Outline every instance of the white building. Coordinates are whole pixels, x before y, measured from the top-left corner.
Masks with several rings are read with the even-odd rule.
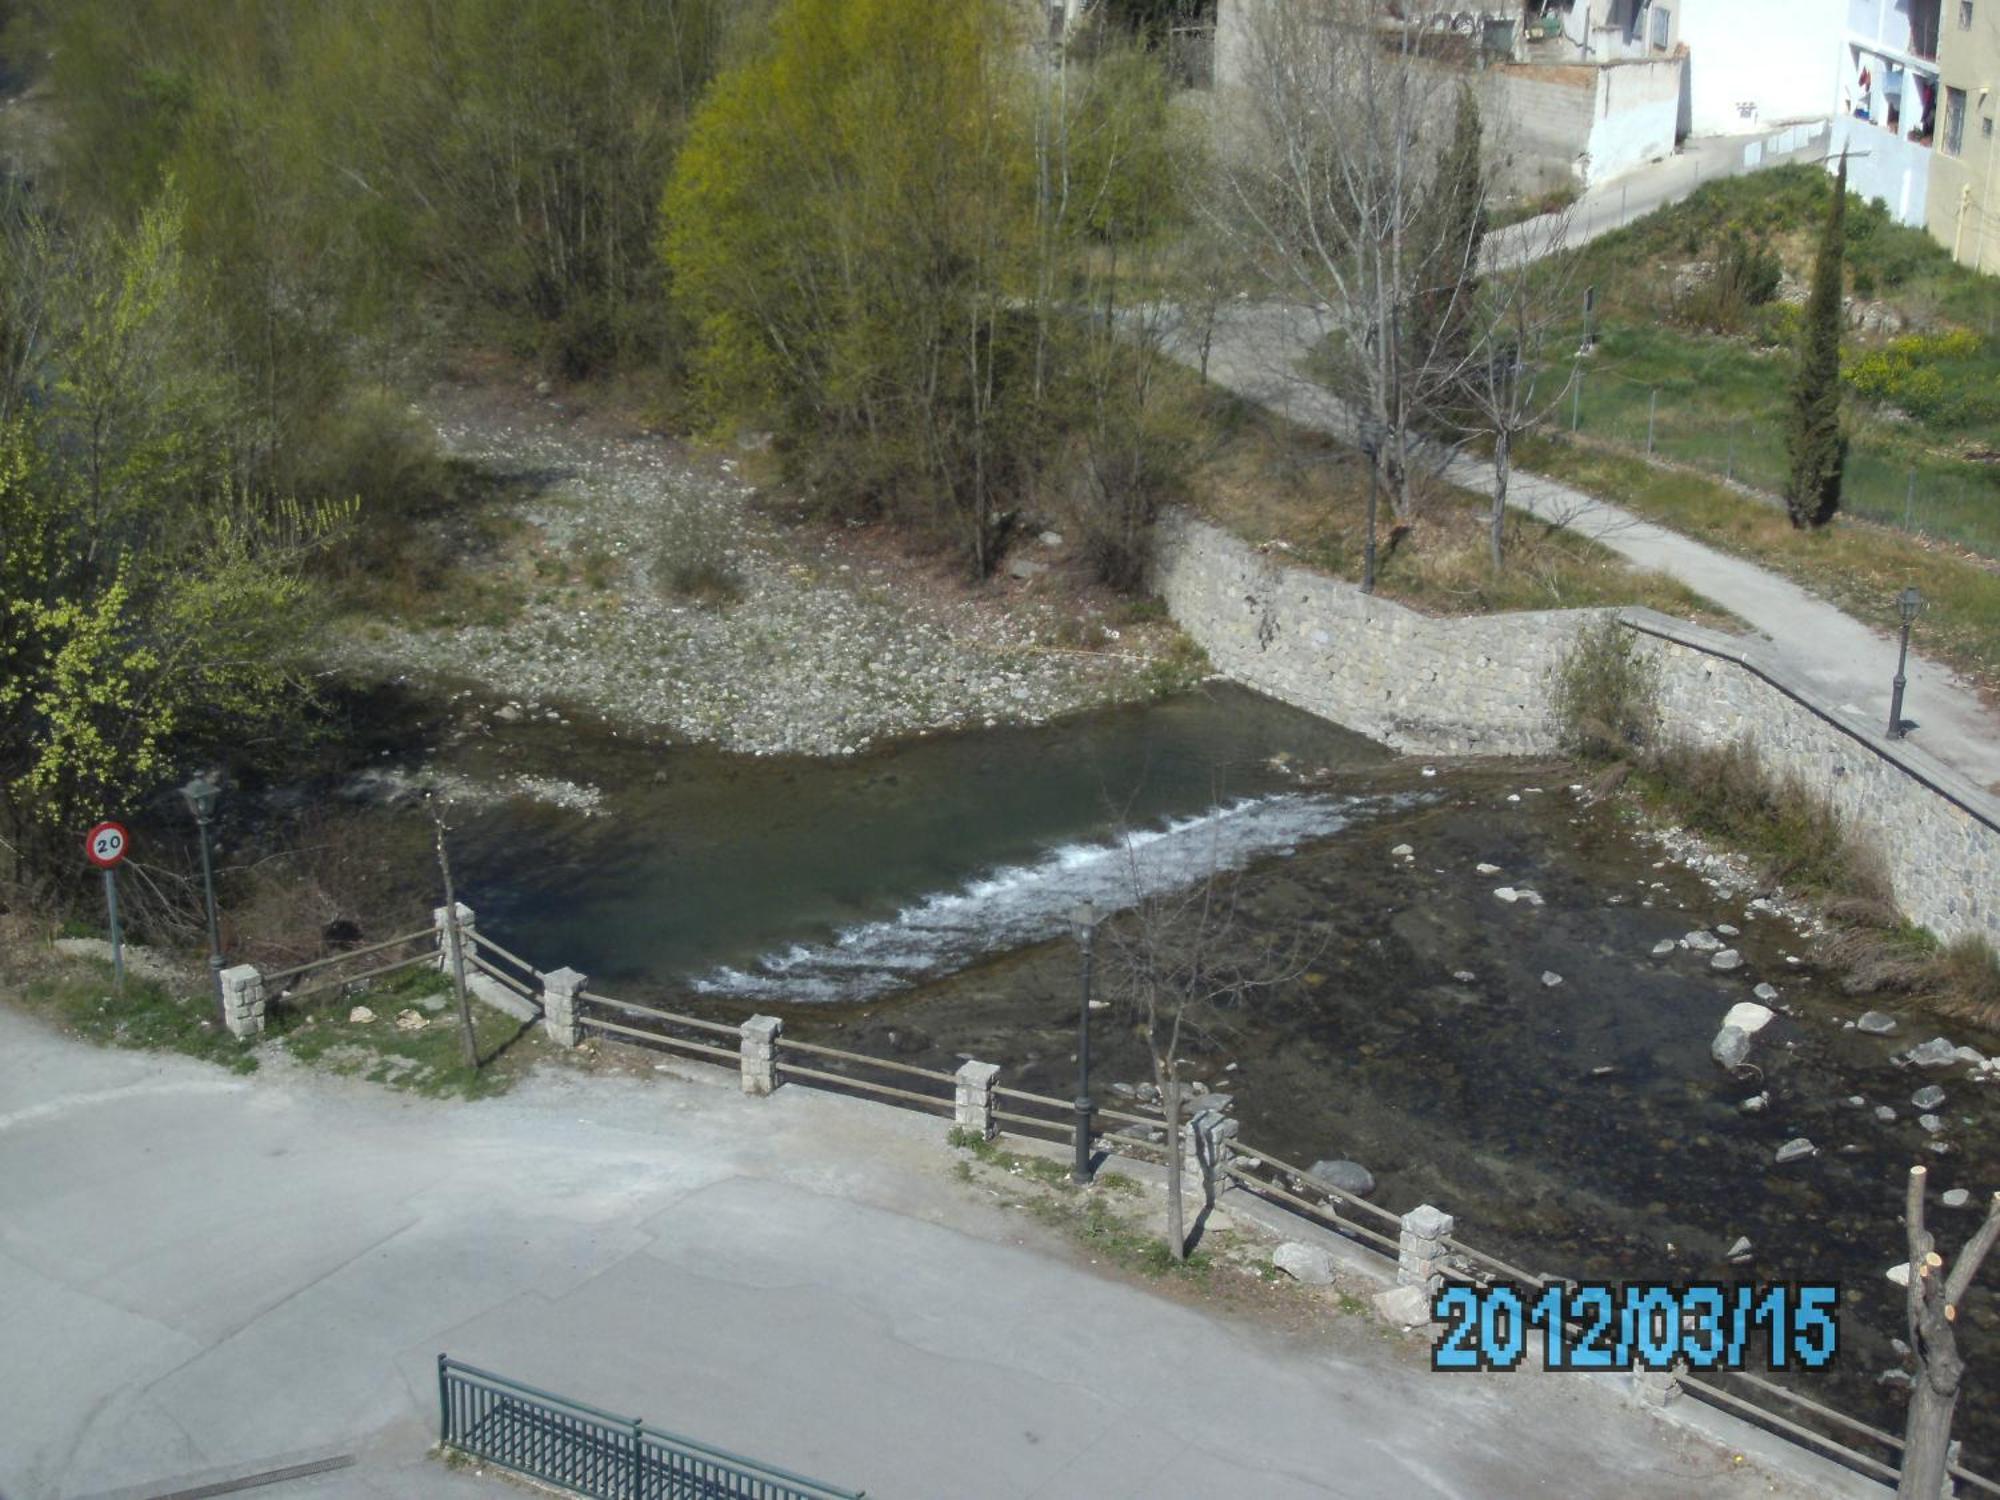
[[[1849,0],[1680,0],[1680,36],[1688,51],[1681,133],[1697,135],[1755,134],[1790,122],[1827,119],[1839,102],[1832,96],[1847,37]]]

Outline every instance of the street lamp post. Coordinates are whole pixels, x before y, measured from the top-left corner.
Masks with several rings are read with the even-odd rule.
[[[210,827],[220,796],[220,787],[203,774],[197,774],[181,791],[188,808],[198,824],[210,952],[209,959],[213,990],[219,1013],[225,1010],[222,979],[223,959],[220,942],[218,912],[213,881]]]
[[[1906,665],[1911,626],[1921,604],[1921,598],[1915,587],[1906,587],[1897,597],[1896,601],[1901,620],[1901,630],[1898,667],[1892,685],[1892,697],[1887,736],[1900,739],[1904,737],[1902,711],[1906,680]]]
[[[1075,908],[1071,918],[1081,953],[1081,992],[1078,1028],[1078,1082],[1074,1105],[1076,1116],[1072,1181],[1080,1185],[1091,1182],[1091,1117],[1095,1109],[1089,1093],[1089,1019],[1094,951],[1094,935],[1099,915],[1093,903],[1086,901]]]

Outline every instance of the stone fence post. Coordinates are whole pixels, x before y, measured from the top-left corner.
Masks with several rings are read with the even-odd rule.
[[[741,1087],[746,1094],[762,1097],[770,1095],[781,1082],[776,1057],[776,1048],[782,1033],[782,1018],[754,1015],[741,1024]]]
[[[957,1069],[954,1108],[954,1128],[973,1132],[982,1140],[993,1140],[998,1128],[995,1113],[995,1090],[1000,1069],[998,1065],[968,1060]]]
[[[1455,1217],[1425,1203],[1402,1216],[1397,1277],[1399,1285],[1422,1286],[1427,1294],[1435,1296],[1442,1282],[1442,1264],[1447,1252],[1443,1242],[1455,1227]]]
[[[565,1048],[575,1048],[579,1043],[580,1035],[576,1012],[577,999],[587,980],[584,974],[566,966],[544,975],[543,1003],[545,1032],[554,1043]]]
[[[449,976],[453,971],[453,966],[447,908],[440,905],[432,910],[439,952],[438,969]],[[468,969],[476,949],[475,912],[461,902],[456,904],[457,922]]]
[[[224,1021],[230,1033],[239,1038],[249,1038],[262,1034],[265,1024],[264,981],[260,971],[252,965],[242,964],[222,969],[220,976],[223,995]]]

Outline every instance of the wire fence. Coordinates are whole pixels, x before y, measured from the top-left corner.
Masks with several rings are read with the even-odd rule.
[[[1550,426],[1651,459],[1681,464],[1752,492],[1751,498],[1779,507],[1789,471],[1782,409],[1747,409],[1694,378],[1667,380],[1626,373],[1599,358],[1578,360],[1568,400],[1551,416]],[[1843,479],[1842,508],[1850,514],[1920,536],[1960,545],[1989,558],[2000,559],[2000,453],[1992,463],[1940,462],[1913,463],[1907,454],[1879,446],[1863,431],[1852,443]]]

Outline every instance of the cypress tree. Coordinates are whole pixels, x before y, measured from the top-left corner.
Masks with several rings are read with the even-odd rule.
[[[1421,259],[1410,322],[1411,371],[1420,382],[1430,373],[1438,385],[1450,385],[1470,352],[1472,303],[1478,288],[1477,268],[1486,228],[1486,189],[1482,157],[1483,129],[1477,103],[1469,89],[1460,88],[1452,134],[1439,151],[1431,195],[1420,221],[1418,248]]]
[[[1806,308],[1787,439],[1790,468],[1786,496],[1789,519],[1800,529],[1825,525],[1838,510],[1848,441],[1840,415],[1840,357],[1847,164],[1843,151],[1814,268],[1809,299]]]

